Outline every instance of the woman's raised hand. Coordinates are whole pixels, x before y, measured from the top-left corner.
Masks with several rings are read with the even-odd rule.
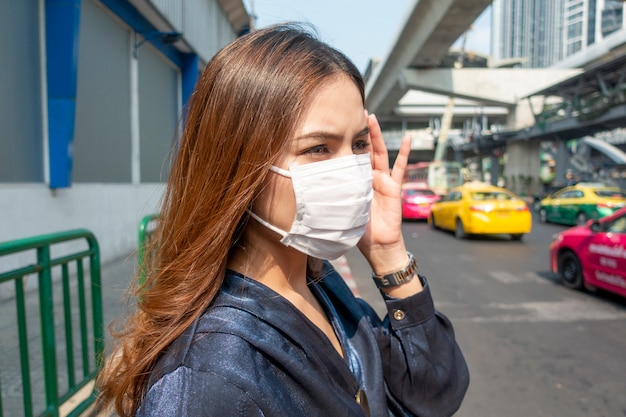
[[[379,124],[374,114],[366,116],[369,129],[372,148],[371,156],[373,173],[373,199],[371,204],[370,219],[365,234],[357,245],[376,273],[383,273],[401,269],[406,266],[408,259],[402,233],[401,189],[410,151],[410,136],[405,136],[402,140],[398,155],[390,172],[388,153]]]

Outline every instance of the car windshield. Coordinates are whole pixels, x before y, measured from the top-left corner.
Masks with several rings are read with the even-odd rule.
[[[603,189],[601,190],[596,190],[594,191],[597,196],[605,198],[613,198],[626,199],[626,192],[619,190]]]
[[[434,195],[434,191],[427,189],[407,189],[406,192],[407,196],[429,196]]]
[[[511,200],[513,197],[508,194],[503,192],[491,191],[486,192],[475,192],[471,193],[472,200],[480,201],[491,200]]]

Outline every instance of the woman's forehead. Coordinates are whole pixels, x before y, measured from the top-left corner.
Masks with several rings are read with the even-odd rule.
[[[361,130],[366,123],[364,109],[360,92],[354,82],[348,77],[344,75],[330,77],[322,84],[308,102],[296,126],[295,133],[295,138],[307,136],[336,135],[345,135],[347,130]]]

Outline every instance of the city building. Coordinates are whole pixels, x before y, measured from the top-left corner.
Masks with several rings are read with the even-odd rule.
[[[607,36],[624,28],[623,2],[618,0],[494,0],[493,4],[491,53],[495,59],[520,58],[526,59],[521,67],[534,68],[549,67],[601,41]]]
[[[604,7],[601,12],[601,32],[603,37],[604,37],[623,28],[624,26],[623,1],[617,0],[605,0]]]
[[[564,43],[564,57],[568,57],[601,40],[606,36],[623,28],[623,2],[616,0],[565,0],[564,9],[564,29],[563,33]]]
[[[249,29],[250,18],[242,0],[87,0],[45,1],[2,0],[0,8],[0,54],[2,61],[0,73],[0,202],[0,242],[78,228],[90,229],[99,241],[103,263],[137,249],[137,230],[141,219],[157,210],[168,174],[170,150],[176,141],[185,104],[203,67],[219,49]]]
[[[494,0],[492,5],[491,48],[491,53],[495,59],[521,58],[526,60],[521,66],[531,68],[543,68],[551,65],[563,58],[562,35],[563,8],[564,0]]]

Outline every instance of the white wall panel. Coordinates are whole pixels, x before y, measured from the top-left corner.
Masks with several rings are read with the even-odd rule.
[[[185,36],[192,48],[196,50],[201,60],[206,62],[220,49],[235,38],[236,34],[230,23],[216,0],[186,0],[184,10],[184,19],[183,24]]]
[[[39,36],[39,6],[37,1],[12,1],[0,0],[0,108],[0,183],[13,182],[42,182],[44,178],[43,168],[42,139],[43,128],[42,123],[40,43]]]
[[[130,80],[129,63],[131,54],[130,49],[130,32],[110,16],[106,10],[92,0],[86,0],[81,3],[81,17],[79,51],[74,148],[74,167],[73,178],[75,182],[131,182],[130,101]]]
[[[159,54],[148,45],[140,51],[139,58],[138,96],[139,116],[141,182],[166,182],[169,172],[169,158],[172,145],[175,139],[177,122],[179,115],[178,95],[179,85],[178,71]]]
[[[85,228],[94,233],[100,246],[101,260],[103,264],[127,255],[137,249],[137,232],[140,221],[145,215],[157,213],[164,189],[164,184],[144,184],[140,185],[120,184],[74,184],[69,189],[57,189],[53,194],[44,184],[11,184],[0,186],[0,201],[10,201],[16,209],[11,211],[9,215],[0,216],[0,242],[79,228]],[[24,264],[25,257],[16,256],[9,260],[3,259],[2,270],[7,270]]]
[[[151,2],[156,9],[176,28],[182,28],[183,24],[183,12],[182,14],[183,6],[183,0],[151,0]]]

